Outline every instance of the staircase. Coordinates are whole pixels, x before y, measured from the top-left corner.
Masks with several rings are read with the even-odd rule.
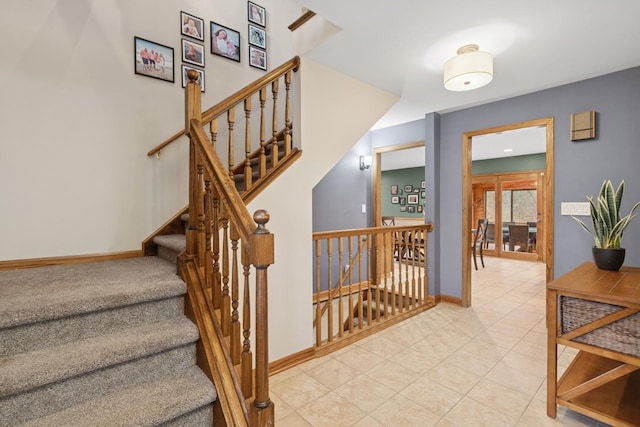
[[[0,272],[0,426],[213,426],[212,402],[217,398],[212,383],[196,365],[196,342],[199,337],[197,327],[184,316],[185,283],[176,275],[176,265],[160,257],[143,257],[131,259]]]

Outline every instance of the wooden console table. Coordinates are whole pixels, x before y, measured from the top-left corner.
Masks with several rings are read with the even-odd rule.
[[[592,263],[585,263],[547,285],[547,318],[548,340],[547,379],[547,416],[555,418],[558,404],[613,426],[640,426],[640,268],[624,267],[618,272],[600,270]],[[580,350],[561,378],[557,380],[558,344],[575,348]]]

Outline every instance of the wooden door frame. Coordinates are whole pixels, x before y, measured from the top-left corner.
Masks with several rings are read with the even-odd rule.
[[[527,121],[467,132],[463,133],[462,142],[462,263],[462,293],[461,304],[465,307],[471,306],[471,245],[466,242],[471,242],[472,218],[472,137],[491,133],[502,132],[528,127],[545,126],[546,130],[546,169],[544,175],[545,206],[542,217],[544,225],[545,253],[543,257],[546,265],[546,282],[553,280],[553,227],[553,169],[554,159],[553,155],[554,133],[554,117],[548,117]]]
[[[381,225],[381,199],[382,195],[380,194],[381,188],[381,155],[384,153],[419,147],[424,146],[426,141],[422,140],[408,143],[381,147],[377,148],[372,151],[372,200],[372,226],[376,227]]]

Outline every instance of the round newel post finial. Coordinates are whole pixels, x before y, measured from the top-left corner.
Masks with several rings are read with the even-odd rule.
[[[270,220],[270,215],[266,210],[260,209],[255,212],[253,216],[253,220],[257,223],[257,227],[254,234],[269,234],[269,230],[265,228],[266,223]]]
[[[188,69],[190,70],[187,70],[187,76],[190,82],[197,83],[197,81],[199,77],[199,73],[196,71],[192,69]]]

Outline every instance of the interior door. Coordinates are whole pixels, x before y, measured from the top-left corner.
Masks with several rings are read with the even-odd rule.
[[[538,227],[541,223],[543,208],[543,198],[538,196],[539,191],[543,191],[543,186],[538,184],[540,173],[533,172],[529,173],[520,173],[509,175],[499,175],[498,180],[497,195],[499,196],[501,209],[500,218],[500,227],[502,238],[502,245],[499,252],[504,257],[536,261],[542,260],[542,256],[544,252],[543,241],[538,242]]]

